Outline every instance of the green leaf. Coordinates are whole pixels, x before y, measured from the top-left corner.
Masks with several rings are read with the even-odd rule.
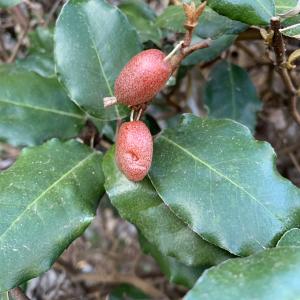
[[[284,14],[295,8],[298,4],[298,0],[275,0],[276,14]]]
[[[233,20],[241,21],[250,25],[265,25],[269,24],[270,20],[275,14],[275,5],[273,0],[209,0],[208,3],[209,6],[220,14],[225,16]]]
[[[285,34],[283,35],[291,37],[293,38],[300,39],[300,17],[296,16],[298,17],[295,17],[298,23],[281,29],[282,34]]]
[[[17,65],[18,65],[30,71],[35,72],[44,77],[55,77],[54,62],[54,57],[53,53],[54,47],[53,30],[48,28],[38,27],[34,32],[30,33],[30,45],[29,52],[26,58],[22,59],[16,61]]]
[[[296,228],[293,228],[288,231],[284,233],[284,234],[278,242],[277,245],[277,247],[282,246],[295,246],[300,247],[300,229]]]
[[[135,1],[126,1],[120,4],[119,7],[123,13],[127,16],[129,21],[136,29],[139,35],[140,39],[142,43],[149,41],[153,41],[155,44],[160,45],[162,36],[161,31],[155,23],[156,16],[154,12],[150,8],[147,4],[141,1]]]
[[[0,269],[10,271],[0,273],[0,291],[5,291],[37,276],[48,269],[74,239],[80,236],[93,219],[100,197],[104,192],[104,178],[101,166],[102,157],[99,152],[95,152],[86,146],[74,141],[63,143],[56,140],[52,140],[41,146],[24,149],[16,163],[6,171],[0,173],[0,209],[1,213],[0,234]]]
[[[10,300],[9,295],[9,293],[7,292],[3,292],[5,293],[0,293],[0,300]]]
[[[0,119],[0,138],[5,140],[12,145],[34,145],[39,144],[52,137],[57,137],[65,139],[77,136],[85,122],[85,115],[75,104],[71,102],[66,94],[59,84],[56,79],[50,79],[42,77],[32,72],[18,68],[12,65],[4,65],[0,67],[0,108],[1,112]]]
[[[181,263],[173,257],[166,256],[159,252],[157,248],[148,241],[140,234],[139,237],[140,243],[144,253],[148,254],[154,257],[160,268],[162,272],[166,275],[170,282],[175,284],[182,285],[188,288],[192,288],[198,278],[204,270],[206,268],[202,268],[193,266],[187,266]]]
[[[292,300],[299,299],[300,287],[299,283],[300,269],[300,248],[296,247],[280,247],[278,248],[268,249],[250,257],[229,260],[221,264],[206,271],[199,279],[194,287],[184,298],[184,300],[242,300],[251,300],[255,299],[264,300]]]
[[[150,298],[141,291],[131,285],[125,284],[123,284],[113,289],[110,293],[108,300],[127,300],[125,299],[134,300],[151,300]]]
[[[0,8],[6,8],[14,6],[22,2],[22,0],[0,0]]]
[[[300,203],[300,191],[289,181],[280,176],[275,167],[275,153],[268,143],[255,141],[247,127],[230,120],[219,120],[201,119],[195,116],[188,114],[183,116],[182,122],[177,128],[164,130],[155,141],[153,162],[150,172],[150,178],[156,190],[167,206],[195,232],[208,241],[237,255],[245,256],[273,245],[279,235],[298,224]]]
[[[207,6],[200,18],[199,23],[195,31],[198,36],[202,38],[210,38],[215,39],[220,37],[226,34],[236,34],[246,30],[248,26],[247,25],[237,21],[234,21],[226,17],[220,15]],[[185,33],[184,25],[185,19],[185,15],[182,6],[178,5],[176,6],[171,6],[167,7],[165,11],[157,18],[156,24],[161,28],[176,32]]]
[[[178,219],[172,212],[162,201],[155,191],[148,178],[146,178],[141,182],[137,183],[129,181],[119,170],[115,162],[115,155],[114,148],[106,153],[103,163],[103,169],[105,176],[105,185],[106,191],[112,203],[117,209],[122,217],[136,225],[148,241],[154,245],[164,255],[173,257],[187,265],[195,265],[210,266],[220,262],[230,257],[226,252],[206,242],[199,236],[191,231],[189,227]]]
[[[138,53],[141,49],[137,33],[120,10],[110,5],[103,0],[71,0],[65,4],[61,12],[57,21],[55,33],[55,54],[56,66],[59,78],[68,91],[71,99],[75,102],[91,115],[103,120],[111,120],[126,116],[129,110],[122,106],[115,106],[104,110],[103,102],[103,98],[108,96],[113,96],[113,90],[114,82],[122,69],[132,56]]]
[[[211,61],[218,57],[220,54],[232,45],[237,37],[237,35],[225,35],[217,39],[212,41],[211,45],[207,48],[198,50],[193,53],[183,60],[182,65],[186,66],[200,64],[198,63]],[[193,39],[193,43],[199,42],[203,39],[195,37]]]
[[[285,35],[293,38],[297,38],[300,39],[300,14],[299,16],[300,8],[300,2],[297,0],[276,0],[275,2],[276,6],[276,10],[277,14],[281,14],[286,15],[286,19],[282,19],[282,24],[284,28],[280,31]]]
[[[246,70],[236,65],[230,63],[224,60],[217,64],[215,66],[212,70],[209,77],[210,78],[205,87],[204,92],[205,103],[209,109],[209,116],[215,118],[230,118],[240,122],[250,128],[252,132],[254,131],[256,122],[256,112],[261,108],[261,102],[258,97],[256,90]]]

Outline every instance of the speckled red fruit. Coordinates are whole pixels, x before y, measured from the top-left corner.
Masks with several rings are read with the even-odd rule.
[[[140,121],[135,121],[131,122],[127,122],[122,124],[119,130],[116,143],[116,161],[119,168],[125,175],[129,180],[134,181],[140,181],[147,175],[151,165],[153,152],[153,140],[150,131],[144,123]]]
[[[132,58],[123,69],[116,80],[114,92],[118,102],[122,103],[129,106],[133,106],[148,102],[164,87],[172,72],[172,68],[169,62],[164,61],[165,54],[159,50],[151,49],[142,52]]]

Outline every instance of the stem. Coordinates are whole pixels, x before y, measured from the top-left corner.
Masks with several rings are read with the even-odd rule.
[[[287,68],[287,59],[286,54],[285,43],[281,32],[280,31],[281,25],[280,18],[274,16],[271,20],[271,28],[274,34],[272,42],[272,46],[274,50],[276,61],[277,70],[281,77],[290,95],[290,107],[291,113],[295,121],[300,125],[300,114],[297,108],[298,96],[297,88],[295,86],[293,82],[290,74]]]
[[[209,47],[211,44],[211,39],[207,39],[193,45],[188,45],[190,46],[181,49],[180,53],[177,53],[179,54],[173,56],[170,60],[170,63],[172,67],[172,73],[178,68],[184,58],[196,51],[200,49],[203,49]]]

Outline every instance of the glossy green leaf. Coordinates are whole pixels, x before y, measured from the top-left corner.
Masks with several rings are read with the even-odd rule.
[[[247,29],[247,25],[237,21],[232,20],[226,17],[220,15],[210,8],[206,7],[205,11],[200,17],[198,26],[196,28],[195,32],[199,37],[204,38],[210,38],[215,39],[224,35],[225,34],[236,34],[241,32]],[[166,7],[166,9],[157,19],[156,24],[161,28],[176,32],[184,33],[185,30],[183,25],[185,21],[185,15],[181,5],[173,6]]]
[[[300,247],[300,229],[296,228],[293,228],[288,231],[284,233],[284,234],[278,242],[277,244],[277,248],[279,246],[295,246]]]
[[[229,118],[240,122],[250,128],[252,132],[254,131],[256,122],[256,114],[261,106],[261,102],[258,97],[255,86],[253,84],[246,70],[238,66],[225,61],[222,61],[214,66],[209,76],[209,79],[204,90],[204,100],[209,109],[209,116],[215,118]]]
[[[230,47],[234,42],[237,37],[237,35],[225,35],[217,39],[212,41],[210,47],[203,49],[198,50],[193,53],[183,60],[182,65],[186,66],[200,64],[198,63],[211,61],[218,57],[224,51]],[[202,39],[194,37],[193,42],[193,43],[200,42]]]
[[[225,16],[233,20],[237,20],[245,23],[251,25],[265,25],[269,24],[270,20],[275,14],[275,7],[274,0],[209,0],[208,3],[209,6],[220,14]]]
[[[275,2],[276,6],[276,10],[277,14],[281,15],[285,15],[285,18],[283,18],[282,23],[283,26],[282,33],[287,36],[300,39],[300,3],[298,0],[276,0]]]
[[[48,28],[38,27],[34,32],[30,33],[30,45],[29,52],[26,58],[17,60],[16,64],[26,69],[37,73],[42,76],[47,77],[55,77],[54,60],[53,50],[54,50],[53,30]]]
[[[297,22],[299,22],[299,23],[288,26],[282,29],[281,30],[282,34],[293,38],[300,39],[300,17],[297,17]]]
[[[134,1],[127,1],[120,3],[119,7],[124,14],[128,17],[129,21],[136,29],[139,35],[141,42],[153,41],[155,44],[160,45],[162,36],[161,31],[155,23],[156,16],[154,12],[150,8],[147,4],[141,1],[136,0]]]
[[[54,139],[41,146],[30,148],[25,148],[16,163],[6,171],[0,173],[0,210],[1,214],[0,231],[0,269],[7,272],[0,272],[0,291],[5,291],[37,276],[48,269],[74,239],[80,236],[93,219],[100,197],[104,191],[104,179],[101,166],[102,157],[99,152],[94,152],[90,148],[75,141],[64,143]]]
[[[3,292],[5,293],[0,293],[0,300],[10,300],[8,292]]]
[[[44,78],[32,72],[15,67],[11,65],[0,67],[0,138],[13,145],[34,145],[39,144],[52,137],[56,137],[65,139],[77,136],[85,122],[86,118],[84,114],[75,104],[71,102],[66,94],[59,84],[56,79],[52,79]]]
[[[231,120],[218,120],[204,119],[188,114],[183,116],[182,123],[175,128],[164,130],[155,141],[154,150],[154,157],[150,173],[150,179],[161,198],[180,219],[206,240],[237,255],[243,256],[262,250],[268,246],[274,245],[276,238],[288,229],[296,226],[300,217],[300,191],[291,182],[281,177],[275,168],[275,153],[268,143],[255,141],[248,128]]]
[[[161,270],[167,277],[170,282],[190,288],[194,285],[196,281],[204,270],[205,268],[196,267],[194,266],[187,266],[181,263],[173,257],[166,256],[159,252],[157,248],[148,241],[140,234],[139,237],[140,243],[144,253],[151,255],[155,259],[159,266]]]
[[[57,21],[55,33],[55,54],[56,66],[59,78],[68,91],[71,99],[75,102],[91,115],[103,120],[111,120],[126,116],[128,111],[125,107],[117,106],[105,109],[103,105],[103,98],[108,97],[113,95],[114,82],[121,70],[130,59],[141,50],[137,33],[127,19],[120,10],[112,6],[103,0],[71,0],[65,4],[61,12]]]
[[[6,8],[14,6],[22,2],[22,0],[0,0],[0,8]]]
[[[298,0],[275,0],[276,14],[284,14],[295,8],[298,4]]]
[[[210,266],[220,262],[229,257],[227,253],[216,247],[206,242],[196,234],[191,231],[189,227],[179,220],[161,200],[155,191],[148,178],[145,178],[142,182],[136,183],[130,181],[121,173],[116,165],[115,161],[114,148],[105,155],[103,163],[103,169],[105,176],[105,185],[106,191],[112,203],[118,210],[121,216],[136,225],[148,241],[158,248],[159,251],[164,255],[170,256],[175,258],[187,265],[195,265]]]
[[[250,257],[229,260],[221,264],[206,271],[199,279],[194,287],[184,298],[184,300],[242,300],[252,300],[256,299],[263,300],[294,300],[299,299],[300,289],[299,279],[300,275],[300,248],[296,247],[280,247],[278,248],[268,249]]]

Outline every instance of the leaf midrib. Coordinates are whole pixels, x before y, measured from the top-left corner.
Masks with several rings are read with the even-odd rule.
[[[79,16],[80,15],[81,15],[86,25],[88,34],[92,43],[92,49],[94,49],[99,64],[100,70],[104,78],[109,94],[110,97],[113,97],[114,95],[109,83],[109,82],[104,69],[100,52],[96,46],[96,43],[92,34],[90,30],[90,25],[88,21],[88,19],[85,14],[82,13],[80,9],[78,11]],[[119,119],[121,118],[120,115],[117,105],[114,105],[115,111],[118,118]]]
[[[63,111],[61,111],[54,109],[36,106],[35,106],[28,104],[17,102],[10,100],[4,99],[0,99],[0,103],[8,104],[21,107],[28,109],[41,111],[49,113],[57,114],[65,116],[79,119],[84,120],[85,118],[85,116],[84,115],[80,115]]]
[[[7,233],[14,227],[27,211],[31,209],[40,199],[50,191],[63,180],[69,175],[73,173],[76,169],[80,167],[88,160],[97,154],[96,152],[90,154],[89,155],[79,162],[67,172],[64,174],[57,180],[53,183],[45,190],[31,202],[25,207],[24,211],[19,214],[16,218],[9,226],[0,236],[0,243],[4,241],[3,240]]]
[[[271,211],[261,202],[253,195],[251,194],[244,188],[238,183],[234,181],[221,172],[214,168],[208,163],[196,156],[192,153],[180,145],[166,137],[162,135],[161,134],[160,138],[165,139],[164,140],[178,148],[206,167],[211,171],[219,176],[223,178],[231,184],[238,188],[240,190],[247,195],[254,201],[262,207],[263,207],[268,214],[277,220],[281,221],[279,217]]]

